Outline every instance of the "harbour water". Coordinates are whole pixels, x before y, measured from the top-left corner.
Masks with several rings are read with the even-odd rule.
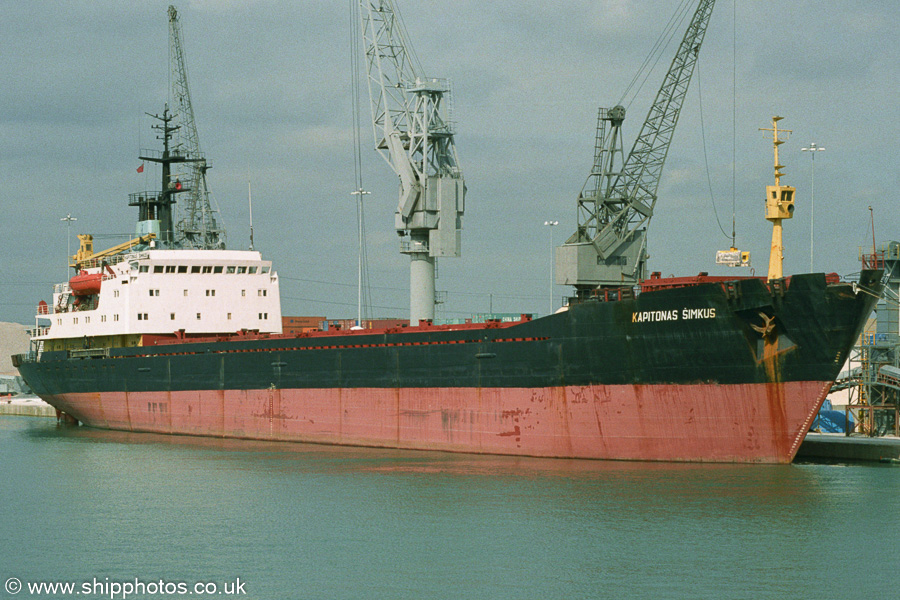
[[[50,418],[0,417],[0,580],[7,584],[0,598],[176,598],[201,594],[265,599],[474,598],[735,598],[893,598],[900,583],[896,546],[900,536],[900,468],[878,464],[759,466],[653,464],[510,458],[135,434],[59,426]],[[72,582],[79,593],[36,591],[35,584]]]

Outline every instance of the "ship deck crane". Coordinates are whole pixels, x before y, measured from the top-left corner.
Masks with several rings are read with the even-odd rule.
[[[89,234],[77,234],[80,244],[79,249],[75,255],[71,256],[69,266],[79,270],[91,266],[100,266],[99,260],[119,254],[131,249],[135,246],[148,243],[157,237],[155,233],[148,233],[148,234],[140,236],[123,243],[96,253],[93,250],[93,236]]]
[[[609,109],[599,109],[594,166],[577,200],[577,229],[556,252],[556,283],[575,286],[577,297],[584,297],[599,287],[633,286],[646,277],[647,245],[646,231],[654,210],[661,173],[713,8],[716,0],[700,0],[663,82],[629,154],[624,158],[621,127],[625,117],[625,108],[619,105]]]
[[[206,177],[206,173],[210,167],[201,151],[188,83],[187,70],[180,23],[176,7],[169,5],[168,10],[171,83],[171,91],[174,111],[178,114],[180,122],[177,151],[185,158],[183,164],[186,170],[182,173],[173,173],[173,177],[186,183],[186,192],[181,212],[183,216],[176,226],[177,241],[183,246],[205,249],[225,248],[225,231],[221,224],[218,212],[211,207]]]
[[[435,294],[435,258],[460,256],[460,229],[464,208],[465,182],[459,166],[448,109],[450,86],[446,80],[426,78],[417,62],[393,0],[360,0],[360,14],[376,148],[387,161],[399,178],[400,193],[395,218],[395,229],[401,237],[401,252],[410,256],[410,320],[413,325],[434,318]]]

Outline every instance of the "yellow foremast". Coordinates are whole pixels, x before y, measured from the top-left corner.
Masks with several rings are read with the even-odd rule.
[[[782,220],[792,218],[794,210],[794,200],[795,188],[790,186],[781,186],[780,180],[784,166],[779,163],[779,146],[786,141],[779,138],[779,134],[791,133],[791,130],[778,129],[778,122],[784,118],[776,115],[772,120],[773,128],[760,128],[761,131],[773,131],[775,185],[766,185],[766,201],[765,218],[773,223],[773,230],[769,263],[768,276],[769,281],[783,278],[783,263],[784,253]]]

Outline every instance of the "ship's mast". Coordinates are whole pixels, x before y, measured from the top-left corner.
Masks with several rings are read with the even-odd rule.
[[[448,81],[427,78],[421,73],[393,0],[360,0],[360,13],[376,147],[398,176],[400,185],[399,201],[395,217],[395,229],[401,237],[401,252],[410,256],[410,317],[412,325],[434,318],[435,296],[435,258],[440,257],[459,257],[461,220],[464,210],[465,183],[459,166],[448,109],[450,89]]]
[[[176,195],[188,191],[178,175],[172,174],[172,165],[184,163],[190,160],[179,152],[177,148],[172,148],[171,142],[181,126],[174,124],[174,118],[167,105],[161,115],[147,114],[160,122],[151,127],[160,134],[156,137],[163,141],[163,152],[143,150],[139,159],[146,161],[161,164],[161,191],[133,193],[129,195],[129,205],[139,207],[139,220],[137,234],[141,236],[151,233],[155,234],[157,242],[164,247],[173,247],[177,245],[173,224],[173,206],[176,201]]]
[[[778,134],[790,134],[791,130],[778,129],[778,122],[784,118],[776,115],[772,119],[772,128],[760,128],[761,131],[773,131],[773,143],[775,184],[766,186],[766,219],[772,222],[773,228],[768,275],[767,280],[781,279],[783,275],[783,263],[784,253],[782,220],[792,218],[794,210],[794,201],[795,187],[781,186],[780,181],[784,174],[781,170],[785,167],[779,162],[779,146],[787,141],[780,138]]]
[[[715,0],[700,0],[669,69],[631,151],[624,160],[621,126],[625,116],[625,108],[621,106],[600,110],[598,122],[593,168],[577,200],[577,229],[557,251],[556,283],[574,286],[579,297],[600,286],[634,285],[645,277],[647,255],[646,246],[646,229],[653,214],[661,173],[715,2]]]
[[[225,248],[225,231],[217,211],[211,207],[206,177],[206,172],[210,167],[201,150],[189,89],[184,48],[182,42],[182,31],[176,8],[168,6],[169,30],[169,45],[171,80],[171,98],[181,126],[177,133],[176,143],[184,157],[183,168],[176,176],[185,183],[187,193],[183,201],[182,218],[177,224],[176,239],[182,246],[206,249]]]

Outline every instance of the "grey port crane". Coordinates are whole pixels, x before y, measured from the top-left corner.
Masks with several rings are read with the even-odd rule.
[[[433,319],[435,303],[435,258],[460,256],[460,232],[466,186],[459,165],[449,113],[450,87],[446,80],[426,78],[415,56],[393,0],[360,0],[360,14],[376,148],[398,176],[400,186],[399,201],[395,215],[395,228],[401,238],[401,252],[410,256],[410,320],[413,325]]]
[[[186,187],[181,211],[182,217],[176,226],[177,241],[181,246],[203,249],[215,249],[224,248],[226,244],[226,234],[217,211],[210,204],[206,173],[211,167],[202,153],[189,90],[185,55],[182,39],[182,31],[176,8],[170,5],[168,9],[171,89],[173,108],[180,121],[177,131],[176,149],[184,158],[183,171],[172,173],[173,180],[180,181]]]
[[[624,158],[621,127],[625,117],[625,108],[620,105],[599,111],[594,164],[577,201],[577,228],[564,244],[557,248],[556,261],[557,284],[575,286],[576,297],[585,297],[599,287],[633,286],[646,277],[647,245],[647,229],[655,206],[660,176],[713,8],[716,0],[701,0],[693,16],[630,153]]]

